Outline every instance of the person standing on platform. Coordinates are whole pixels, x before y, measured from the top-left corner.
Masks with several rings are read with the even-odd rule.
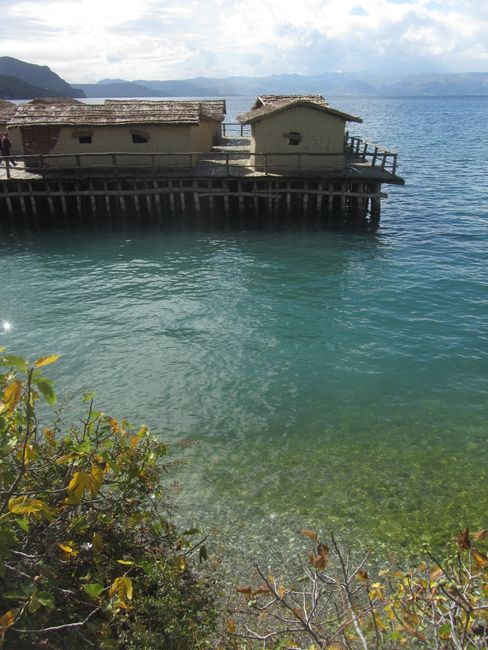
[[[1,139],[1,152],[3,157],[7,158],[6,165],[10,162],[13,166],[17,166],[13,159],[9,160],[11,147],[12,145],[10,140],[8,137],[8,132],[5,132]]]

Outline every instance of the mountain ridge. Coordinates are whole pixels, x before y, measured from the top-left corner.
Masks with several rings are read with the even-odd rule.
[[[141,79],[130,82],[107,79],[97,82],[97,96],[104,96],[102,92],[115,84],[132,83],[144,87],[152,91],[164,93],[168,96],[255,96],[261,94],[326,94],[358,96],[453,96],[457,95],[478,96],[488,95],[488,73],[431,73],[404,75],[381,75],[374,73],[341,73],[328,72],[318,75],[285,74],[262,77],[239,76],[216,78],[197,77],[177,80],[153,80]],[[73,83],[73,87],[85,89],[85,85]]]
[[[0,97],[7,99],[31,99],[37,97],[59,97],[63,96],[72,97],[85,97],[84,93],[74,89],[65,81],[48,67],[29,63],[7,56],[0,56]]]

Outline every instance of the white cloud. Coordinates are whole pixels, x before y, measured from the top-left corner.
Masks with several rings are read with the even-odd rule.
[[[333,70],[352,71],[371,69],[378,71],[480,71],[488,68],[488,3],[484,0],[324,0],[218,0],[192,0],[184,4],[176,0],[140,0],[130,3],[110,0],[0,0],[3,16],[0,31],[3,54],[49,66],[68,81],[92,82],[105,77],[132,79],[154,79],[241,74],[260,76],[274,73],[295,72],[310,74]]]

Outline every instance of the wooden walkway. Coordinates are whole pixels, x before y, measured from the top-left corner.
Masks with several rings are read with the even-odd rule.
[[[345,154],[281,153],[251,154],[249,138],[244,137],[227,137],[209,153],[184,152],[180,153],[137,153],[111,152],[99,154],[66,154],[38,156],[15,156],[16,166],[5,167],[5,160],[0,167],[0,180],[16,179],[15,180],[91,178],[100,178],[112,175],[121,178],[149,178],[156,177],[193,178],[197,177],[236,178],[262,177],[285,178],[291,177],[330,180],[341,178],[352,180],[359,179],[391,184],[403,184],[403,180],[396,175],[396,154],[356,138],[348,138],[345,143]],[[339,169],[328,169],[326,164],[330,158],[339,155],[344,156],[344,166]]]
[[[114,223],[121,224],[138,223],[183,224],[192,219],[200,225],[204,222],[237,225],[249,217],[259,224],[262,219],[276,219],[279,226],[283,219],[313,219],[314,223],[359,224],[376,227],[380,220],[381,184],[403,184],[403,180],[396,175],[396,154],[355,139],[346,140],[344,154],[329,154],[341,157],[341,169],[324,169],[326,154],[251,154],[247,138],[229,137],[211,152],[203,154],[187,153],[172,154],[164,153],[135,154],[119,153],[16,157],[17,166],[0,166],[0,227],[71,227],[73,223]],[[286,160],[286,165],[276,168],[277,161]],[[309,168],[315,159],[316,167]]]

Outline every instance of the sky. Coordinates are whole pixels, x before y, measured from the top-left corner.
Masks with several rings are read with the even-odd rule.
[[[293,73],[312,75],[324,72],[373,72],[386,74],[436,72],[488,72],[488,0],[131,0],[0,0],[0,54],[47,66],[69,82],[92,83],[104,78],[132,80],[181,79],[200,76],[221,77],[241,75],[261,77],[273,74]]]

